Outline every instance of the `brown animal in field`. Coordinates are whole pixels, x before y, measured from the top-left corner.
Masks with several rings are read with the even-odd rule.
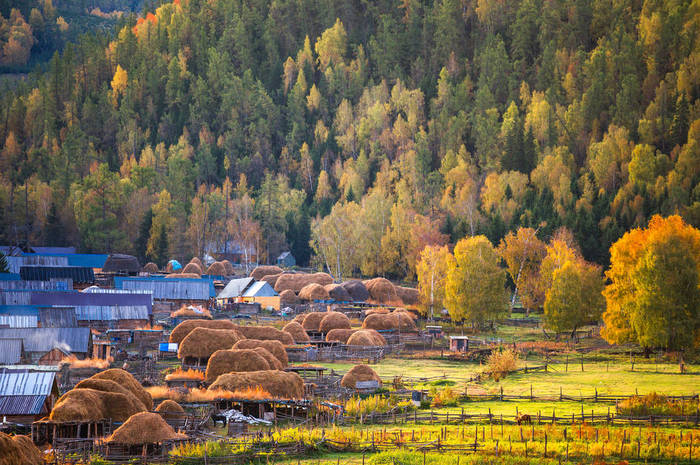
[[[531,424],[531,416],[528,414],[519,414],[516,416],[516,420],[518,425],[527,424]]]

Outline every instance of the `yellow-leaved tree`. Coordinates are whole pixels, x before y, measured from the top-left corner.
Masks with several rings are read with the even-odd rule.
[[[444,303],[445,291],[445,287],[450,261],[452,257],[447,246],[428,245],[421,251],[419,259],[416,265],[416,271],[422,312],[432,319],[436,312],[442,310]]]
[[[454,249],[454,256],[449,260],[449,264],[445,288],[445,305],[453,321],[469,321],[480,326],[507,313],[508,307],[508,299],[505,287],[506,281],[506,272],[499,266],[500,258],[490,241],[482,235],[462,239],[458,241]]]
[[[611,247],[611,267],[606,273],[610,283],[603,292],[608,307],[603,315],[605,326],[601,334],[610,343],[636,342],[645,348],[661,348],[681,350],[693,347],[697,343],[700,333],[700,231],[684,222],[680,216],[676,215],[665,218],[655,215],[646,229],[635,229],[628,232]]]
[[[537,289],[537,283],[539,279],[539,271],[541,263],[546,254],[546,244],[536,236],[537,231],[531,228],[524,228],[520,227],[516,233],[510,232],[501,241],[498,248],[498,252],[505,262],[507,271],[515,286],[511,302],[511,307],[519,296],[524,307],[529,310],[541,307],[543,303],[543,299]]]

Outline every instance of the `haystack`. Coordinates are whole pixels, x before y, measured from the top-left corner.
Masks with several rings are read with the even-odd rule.
[[[366,287],[362,281],[356,280],[352,280],[341,283],[341,286],[347,291],[350,296],[352,301],[359,302],[363,302],[369,299],[369,293]]]
[[[283,331],[271,326],[236,326],[235,329],[248,339],[267,340],[279,341],[284,345],[293,345],[294,341],[291,335]]]
[[[202,273],[202,269],[201,268],[198,264],[191,262],[190,261],[183,269],[181,273],[184,274],[195,274],[199,277],[201,277]]]
[[[176,278],[183,279],[181,278],[192,279],[201,279],[201,275],[197,273],[171,273],[166,276],[169,278]]]
[[[171,333],[169,338],[169,342],[174,343],[179,343],[195,328],[200,327],[214,329],[237,329],[237,326],[230,320],[215,320],[193,319],[184,321],[176,326]]]
[[[199,257],[195,256],[190,260],[190,263],[192,263],[196,264],[199,268],[200,270],[204,270],[205,268],[204,264],[203,263]]]
[[[381,387],[382,381],[375,371],[368,366],[363,364],[355,366],[346,373],[341,380],[341,386],[348,388],[355,389],[357,382],[377,381]]]
[[[269,365],[265,359],[252,349],[232,349],[230,350],[220,350],[215,352],[209,359],[206,370],[205,378],[208,383],[215,381],[219,375],[226,373],[237,372],[242,372],[262,370],[269,370]]]
[[[397,295],[404,305],[409,306],[413,306],[419,304],[419,292],[417,289],[413,288],[399,286],[395,286],[395,288]]]
[[[230,276],[234,275],[235,271],[232,264],[227,260],[220,261],[224,266],[226,272],[225,276]]]
[[[346,344],[351,335],[359,330],[353,329],[332,329],[326,333],[326,341],[329,342],[337,341],[343,344]]]
[[[186,358],[206,359],[212,355],[215,351],[228,349],[238,342],[244,339],[244,336],[236,330],[230,329],[214,329],[198,327],[193,329],[182,341],[179,345],[178,350],[178,358],[182,359]]]
[[[103,407],[102,411],[104,419],[110,419],[114,421],[121,422],[126,421],[130,416],[140,412],[144,412],[143,404],[133,395],[129,394],[124,394],[113,392],[101,392]]]
[[[319,331],[325,333],[333,329],[351,329],[351,323],[348,317],[344,314],[340,312],[327,312],[326,314],[320,322],[319,327]]]
[[[375,313],[367,316],[363,322],[362,329],[388,330],[397,329],[399,325],[399,319],[397,314],[383,314]]]
[[[166,417],[164,418],[173,419],[184,418],[186,415],[184,409],[176,402],[170,399],[166,399],[158,405],[155,411],[160,413]]]
[[[23,465],[42,465],[45,463],[43,454],[34,444],[31,438],[25,435],[15,435],[12,439],[18,448],[22,457],[22,461],[16,463]],[[0,459],[0,463],[3,463],[1,457]],[[0,452],[0,456],[3,456],[2,452]]]
[[[334,300],[340,302],[348,302],[353,300],[348,292],[345,288],[338,284],[333,283],[324,286],[324,287],[328,293],[329,297]]]
[[[91,377],[94,379],[105,379],[113,381],[132,392],[143,404],[147,410],[151,410],[153,407],[153,401],[150,395],[136,379],[128,372],[124,370],[116,368],[112,368],[96,374]]]
[[[302,288],[299,292],[299,299],[308,301],[319,300],[329,300],[329,295],[325,288],[321,285],[316,283],[310,283]]]
[[[143,402],[128,389],[117,382],[107,379],[88,378],[79,382],[73,389],[92,389],[97,391],[117,393],[125,395],[132,398],[134,403],[143,411],[147,410],[147,409]]]
[[[323,319],[327,314],[327,312],[311,312],[306,314],[302,324],[303,328],[307,331],[319,331],[320,324]]]
[[[142,271],[151,274],[155,274],[159,273],[159,269],[157,265],[153,262],[149,262],[143,267]]]
[[[226,267],[220,262],[214,262],[208,267],[207,272],[208,275],[221,276],[225,276],[227,275],[226,271]]]
[[[374,314],[389,314],[390,312],[391,311],[387,308],[383,307],[379,307],[375,308],[372,308],[368,310],[365,311],[365,316],[368,316]]]
[[[285,368],[280,360],[268,350],[262,346],[260,347],[256,347],[251,350],[256,351],[259,355],[263,356],[268,363],[270,369],[275,370],[282,370]]]
[[[285,290],[280,293],[280,300],[282,304],[296,304],[300,301],[299,300],[296,294],[291,290]]]
[[[304,329],[302,325],[295,321],[292,321],[283,327],[283,331],[291,335],[295,343],[302,343],[309,342],[310,338]]]
[[[396,291],[395,287],[391,282],[384,278],[375,278],[363,282],[369,293],[371,301],[372,300],[379,303],[396,303],[400,301]]]
[[[326,273],[317,272],[319,273],[308,274],[304,273],[287,273],[283,274],[278,278],[274,288],[278,293],[284,290],[289,289],[298,293],[306,286],[313,283],[324,286],[333,282],[331,276]]]
[[[278,361],[282,364],[282,368],[286,368],[288,364],[288,359],[286,351],[282,343],[276,340],[266,340],[246,339],[237,342],[231,349],[254,349],[258,347],[264,348],[276,357]]]
[[[402,331],[413,331],[417,330],[414,318],[410,312],[403,310],[405,311],[396,311],[391,314],[397,316],[398,328]]]
[[[299,399],[303,398],[304,392],[304,383],[300,376],[295,373],[272,370],[265,371],[256,371],[245,373],[232,373],[220,375],[210,387],[211,390],[218,389],[222,389],[234,392],[254,389],[258,387],[271,394],[274,398],[281,399]]]
[[[362,329],[355,332],[348,338],[346,344],[354,346],[382,346],[386,345],[386,340],[377,331],[373,330],[366,330]]]
[[[306,313],[302,313],[297,315],[291,320],[294,322],[296,322],[300,324],[301,325],[303,325],[303,323],[306,317]]]
[[[51,412],[49,418],[58,422],[71,422],[75,421],[82,422],[98,421],[104,418],[103,392],[90,389],[72,389],[58,399]]]
[[[261,280],[266,282],[269,284],[274,288],[278,278],[285,273],[278,273],[276,274],[266,275],[261,278]]]
[[[171,426],[167,424],[159,414],[150,412],[143,412],[131,416],[123,425],[116,429],[106,442],[111,443],[131,445],[150,444],[160,443],[171,440],[186,439],[186,435],[175,432]]]
[[[276,266],[267,266],[263,265],[257,267],[251,272],[250,277],[252,277],[256,280],[261,280],[264,276],[269,275],[280,274],[284,271],[280,267]]]

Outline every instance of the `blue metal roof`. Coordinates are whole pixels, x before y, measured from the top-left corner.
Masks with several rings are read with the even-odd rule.
[[[153,294],[153,299],[166,300],[206,300],[217,295],[214,285],[213,280],[209,279],[177,278],[169,278],[166,276],[159,276],[156,275],[147,277],[114,277],[114,285],[116,289],[145,290],[151,290]]]
[[[9,328],[11,329],[0,328],[0,338],[21,338],[24,344],[25,352],[34,352],[45,353],[56,347],[67,352],[83,353],[87,353],[89,349],[90,333],[90,328]]]
[[[44,403],[46,399],[47,395],[13,395],[11,396],[0,396],[0,416],[23,415],[39,415],[44,413]]]
[[[42,254],[76,254],[76,247],[50,246],[32,246],[33,253]]]
[[[0,339],[0,364],[17,364],[21,362],[23,347],[22,339]]]
[[[19,280],[21,279],[19,273],[0,273],[0,281],[12,281]]]
[[[83,283],[95,283],[95,277],[92,267],[72,266],[61,267],[49,266],[21,266],[20,271],[21,278],[28,281],[48,281],[55,278],[62,279],[68,278],[74,282]]]
[[[66,259],[68,266],[76,266],[94,268],[102,268],[108,258],[108,254],[76,254],[54,253],[56,254],[48,253],[35,254],[29,253],[25,253],[21,256],[28,257],[36,256],[47,257],[62,257]]]
[[[150,314],[152,308],[152,301],[153,297],[150,293],[136,292],[89,292],[67,291],[40,291],[38,292],[32,292],[30,301],[33,305],[77,307],[82,306],[146,306]]]
[[[50,395],[53,388],[56,374],[55,372],[26,372],[0,371],[0,396],[33,395]]]

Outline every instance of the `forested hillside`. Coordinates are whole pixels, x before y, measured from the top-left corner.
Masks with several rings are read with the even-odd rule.
[[[265,258],[290,248],[299,262],[331,262],[343,271],[412,278],[417,257],[425,244],[453,243],[466,235],[484,234],[494,243],[519,226],[532,226],[545,241],[562,225],[571,230],[585,258],[607,266],[610,245],[631,227],[645,225],[653,213],[679,213],[689,223],[700,227],[700,2],[681,0],[522,0],[348,1],[320,0],[174,0],[119,30],[114,41],[90,34],[49,62],[47,73],[0,94],[1,187],[0,242],[71,243],[86,251],[123,251],[162,263],[167,256],[188,257],[229,241],[256,246]]]

